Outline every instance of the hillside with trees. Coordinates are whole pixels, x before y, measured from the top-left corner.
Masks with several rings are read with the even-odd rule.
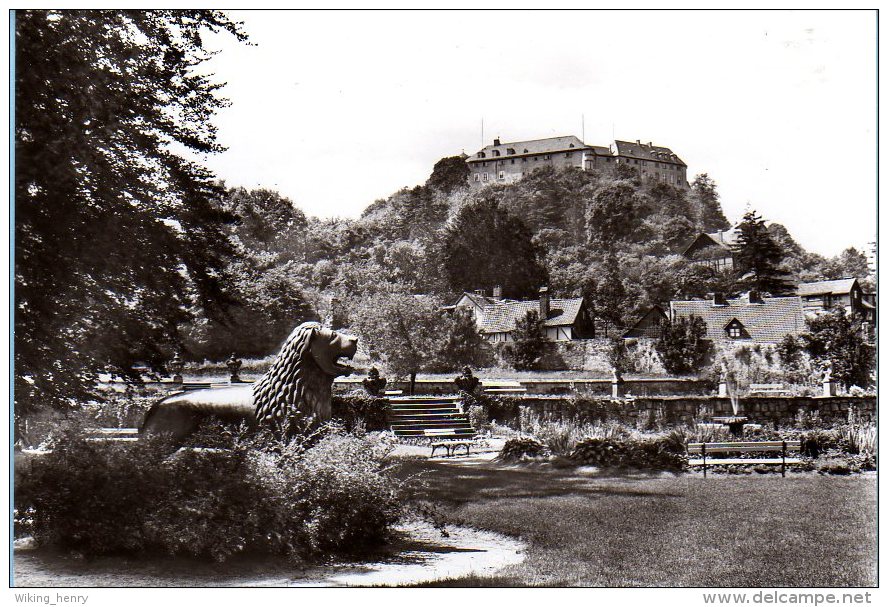
[[[633,169],[622,169],[615,175],[547,167],[534,171],[517,183],[469,189],[466,179],[467,170],[461,157],[441,158],[424,185],[404,189],[369,205],[359,219],[318,219],[305,216],[292,202],[269,190],[228,189],[223,209],[237,218],[228,235],[234,253],[227,268],[240,301],[227,325],[208,320],[189,325],[184,342],[193,357],[219,358],[235,347],[237,334],[251,336],[237,345],[242,355],[257,356],[274,352],[284,326],[328,316],[333,298],[343,302],[338,317],[360,327],[379,311],[367,302],[413,302],[415,316],[431,302],[452,303],[460,292],[501,287],[506,298],[533,298],[543,284],[559,297],[584,296],[598,321],[619,327],[633,323],[650,305],[717,292],[731,296],[752,289],[775,295],[790,293],[796,282],[855,275],[870,285],[873,279],[864,254],[851,247],[832,259],[805,251],[780,224],[768,223],[753,210],[737,226],[740,244],[736,271],[722,272],[691,262],[679,255],[698,233],[731,229],[720,205],[716,182],[705,173],[698,176],[687,191],[661,183],[642,182]],[[423,363],[407,343],[405,360],[416,359],[416,369],[446,368],[447,354],[437,351]],[[422,295],[432,299],[419,303],[411,295]],[[378,341],[392,343],[398,341],[381,335]],[[422,324],[445,323],[424,317]]]

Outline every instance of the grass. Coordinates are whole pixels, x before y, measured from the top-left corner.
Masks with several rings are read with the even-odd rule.
[[[424,497],[440,504],[447,520],[454,524],[461,524],[523,538],[529,545],[524,563],[508,567],[495,576],[452,579],[433,584],[444,586],[601,586],[766,587],[871,586],[876,584],[876,476],[870,475],[838,478],[801,473],[755,476],[639,475],[610,476],[545,466],[501,466],[494,463],[472,466],[416,460],[405,463],[404,474],[423,472],[427,485]]]

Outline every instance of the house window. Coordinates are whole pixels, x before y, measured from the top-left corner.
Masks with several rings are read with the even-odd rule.
[[[735,325],[729,327],[728,331],[729,337],[735,339],[739,339],[741,336],[741,330],[739,326]]]
[[[505,173],[504,171],[500,171],[498,177],[499,180],[504,180],[505,178]]]
[[[525,157],[523,157],[522,160],[523,163],[526,163],[527,162],[527,158]]]
[[[475,182],[479,182],[480,180],[480,175],[479,173],[475,173],[474,176],[474,180]]]
[[[566,154],[565,152],[565,157],[569,158],[570,157],[572,156],[572,152],[567,152]]]
[[[482,181],[486,182],[487,180],[488,182],[488,173],[486,172],[485,171],[482,175]]]
[[[511,159],[511,164],[515,164],[515,159]]]

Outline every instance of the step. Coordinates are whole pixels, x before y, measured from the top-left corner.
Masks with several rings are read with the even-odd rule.
[[[414,404],[452,404],[460,401],[458,397],[449,398],[431,397],[406,397],[404,398],[391,398],[387,399],[391,405]]]
[[[432,413],[436,411],[447,412],[456,411],[460,411],[459,407],[394,407],[388,410],[394,413]]]
[[[416,413],[412,412],[408,413],[401,413],[390,415],[390,419],[394,419],[415,418],[419,419],[440,417],[440,418],[467,417],[464,413],[454,411],[452,412],[430,412]]]
[[[446,429],[451,428],[458,429],[473,430],[469,423],[461,424],[444,423],[442,424],[397,424],[391,426],[393,430],[429,429]]]
[[[426,436],[423,430],[407,431],[398,430],[393,433],[397,437],[417,437],[435,439],[458,438],[464,439],[469,438],[473,438],[476,434],[472,431],[456,431],[451,434],[445,434],[433,436]]]

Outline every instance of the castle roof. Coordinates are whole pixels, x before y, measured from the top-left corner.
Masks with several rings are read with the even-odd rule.
[[[541,154],[561,152],[590,148],[575,136],[561,136],[534,140],[510,142],[505,142],[498,145],[487,145],[466,162],[473,162],[497,157],[493,152],[498,151],[501,156],[515,156]],[[483,158],[479,155],[483,153]]]
[[[671,149],[661,146],[654,146],[651,142],[644,144],[639,141],[633,142],[614,140],[615,155],[652,161],[667,162],[687,166]]]
[[[539,311],[539,299],[524,301],[515,301],[507,300],[488,305],[483,308],[483,321],[481,327],[481,333],[500,333],[514,331],[517,321],[521,319],[530,311]],[[549,307],[550,311],[548,318],[543,323],[545,327],[569,326],[575,323],[582,308],[584,298],[570,298],[568,299],[551,299]]]
[[[707,324],[707,339],[722,340],[726,338],[725,327],[735,319],[741,323],[753,342],[778,343],[786,334],[799,335],[805,328],[805,317],[800,297],[761,297],[762,303],[751,303],[746,299],[727,299],[725,305],[715,305],[712,300],[671,301],[670,305],[673,319],[693,315],[702,318]]]

